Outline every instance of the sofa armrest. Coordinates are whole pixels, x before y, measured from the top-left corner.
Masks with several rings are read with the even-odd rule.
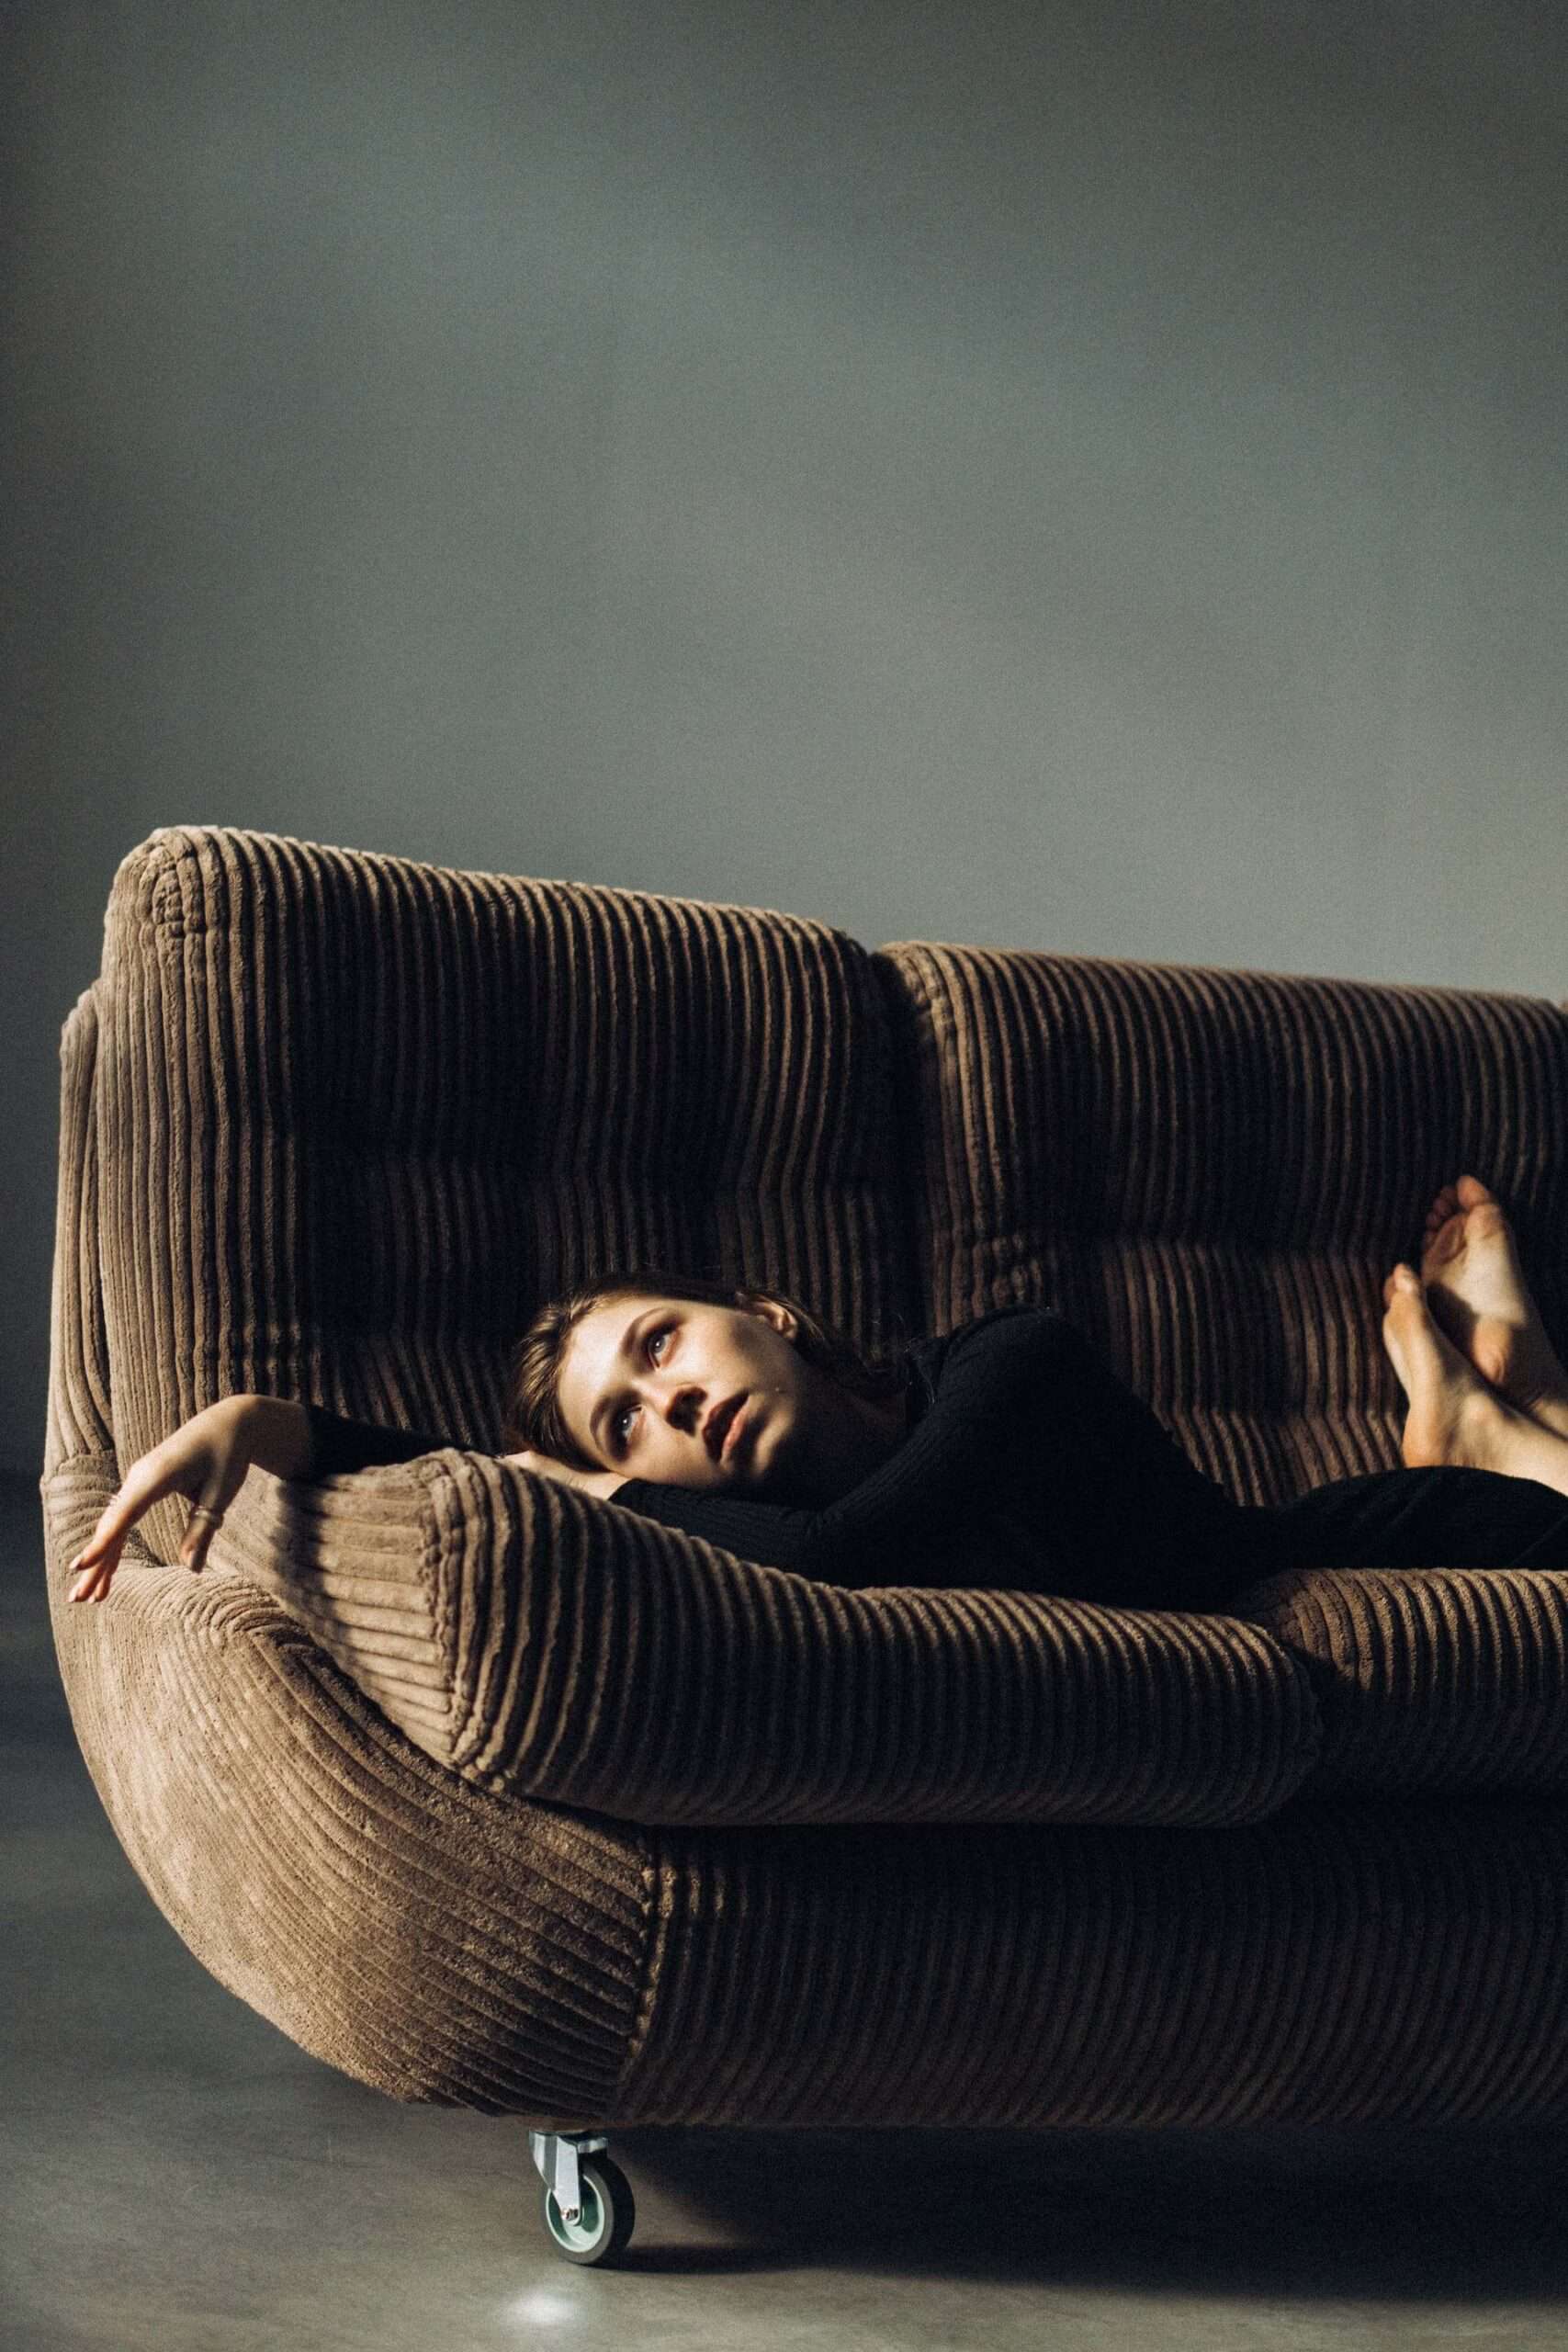
[[[216,1979],[318,2059],[396,2098],[526,2116],[535,2128],[560,2131],[616,2115],[620,2082],[641,2037],[658,1922],[649,1840],[633,1827],[498,1799],[446,1775],[401,1735],[276,1601],[239,1576],[165,1565],[133,1528],[105,1605],[71,1604],[67,1564],[117,1490],[120,1469],[112,1448],[70,1454],[40,1484],[53,1638],[83,1758],[125,1853],[170,1925]]]
[[[448,1450],[308,1484],[252,1471],[209,1556],[266,1589],[423,1751],[481,1787],[651,1825],[974,1821],[1209,1825],[1261,1819],[1288,1800],[1317,1758],[1320,1732],[1308,1669],[1259,1627],[1218,1614],[1135,1611],[1010,1590],[967,1589],[955,1558],[953,1588],[846,1590],[754,1563],[489,1455]]]

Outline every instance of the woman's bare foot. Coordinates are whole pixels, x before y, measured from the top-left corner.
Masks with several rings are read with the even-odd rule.
[[[1482,1375],[1512,1404],[1558,1435],[1568,1438],[1568,1374],[1553,1350],[1522,1272],[1506,1212],[1494,1194],[1474,1176],[1466,1174],[1441,1190],[1434,1201],[1426,1224],[1421,1271],[1433,1319]]]
[[[1384,1284],[1383,1341],[1408,1398],[1409,1408],[1401,1451],[1407,1466],[1452,1465],[1476,1467],[1532,1478],[1568,1495],[1568,1439],[1545,1429],[1487,1385],[1434,1322],[1414,1269],[1401,1263]]]

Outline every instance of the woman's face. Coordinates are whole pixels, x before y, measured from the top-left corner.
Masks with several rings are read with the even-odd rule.
[[[788,1493],[814,1457],[816,1430],[840,1391],[799,1354],[790,1336],[796,1325],[788,1309],[763,1300],[746,1307],[728,1307],[698,1301],[622,1296],[600,1301],[576,1325],[564,1348],[557,1391],[562,1411],[575,1439],[592,1459],[625,1476],[736,1494]]]

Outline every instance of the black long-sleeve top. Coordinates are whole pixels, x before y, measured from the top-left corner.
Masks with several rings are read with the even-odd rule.
[[[1195,1467],[1153,1415],[1098,1359],[1076,1328],[1047,1309],[1018,1305],[996,1309],[945,1335],[925,1339],[905,1352],[907,1435],[885,1461],[836,1501],[816,1510],[631,1478],[610,1499],[749,1559],[846,1587],[903,1585],[1027,1589],[1135,1607],[1201,1606],[1193,1597],[1239,1574],[1249,1514]],[[413,1458],[452,1441],[352,1420],[311,1406],[312,1477]]]

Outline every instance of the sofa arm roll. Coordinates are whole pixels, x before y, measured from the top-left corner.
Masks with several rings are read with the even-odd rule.
[[[952,1588],[897,1587],[847,1590],[757,1564],[491,1456],[445,1449],[416,1460],[303,1484],[252,1472],[210,1555],[267,1589],[417,1746],[481,1787],[652,1826],[956,1821],[1210,1825],[1262,1819],[1289,1799],[1317,1760],[1320,1733],[1310,1673],[1261,1627],[1223,1615],[1114,1608],[1032,1593],[966,1587],[956,1557]]]

